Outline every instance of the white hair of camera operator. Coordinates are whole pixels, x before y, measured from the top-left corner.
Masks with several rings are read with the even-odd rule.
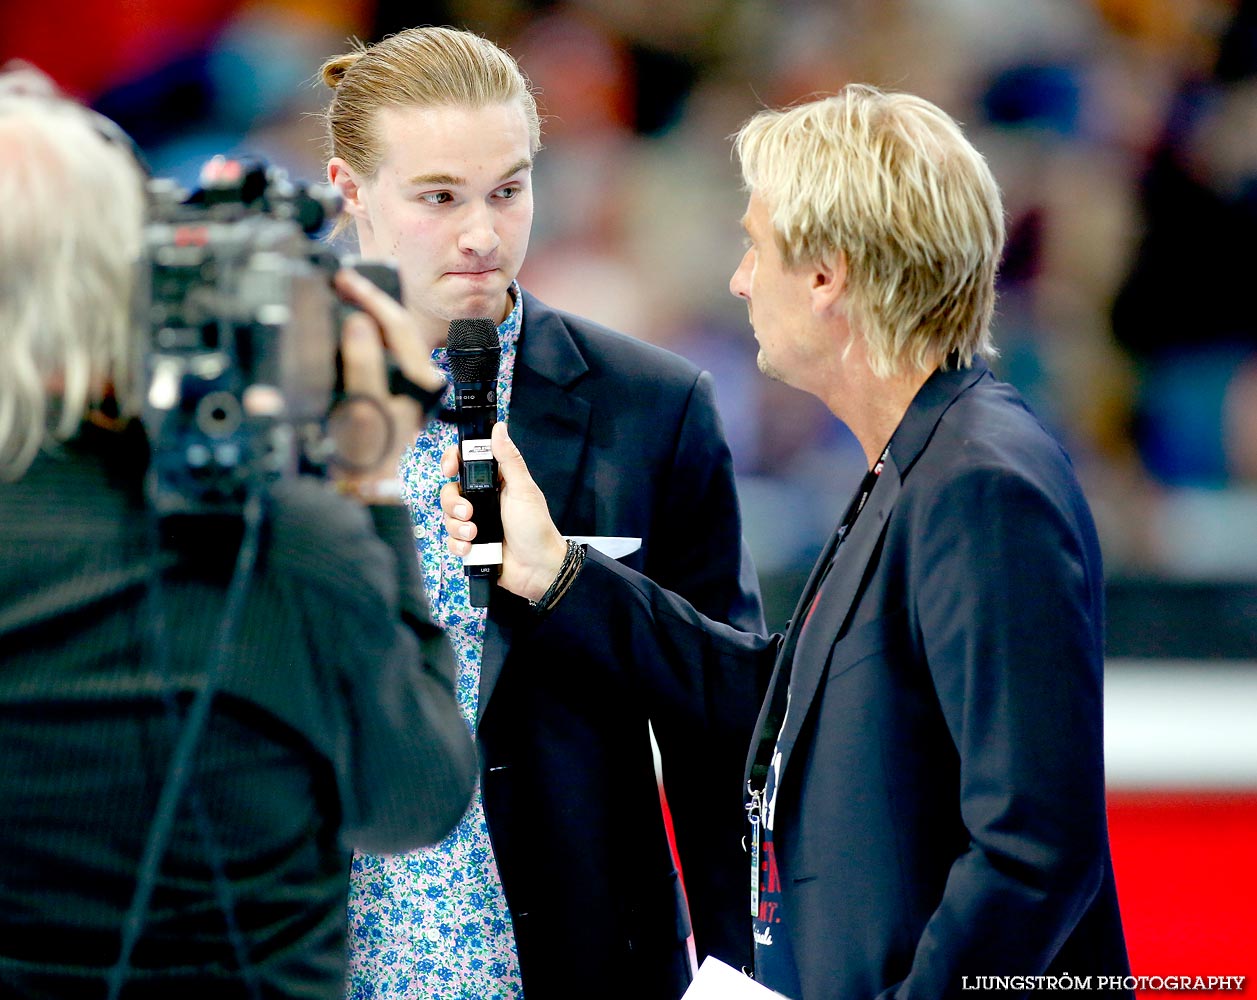
[[[19,479],[44,443],[74,435],[87,409],[113,390],[124,413],[130,413],[138,356],[131,302],[144,215],[144,177],[129,150],[105,134],[90,111],[65,98],[0,90],[0,307],[0,479]]]

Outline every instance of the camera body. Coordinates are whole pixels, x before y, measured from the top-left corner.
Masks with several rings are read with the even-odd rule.
[[[149,211],[137,298],[138,323],[146,333],[141,417],[151,448],[148,487],[150,501],[160,515],[239,512],[247,494],[275,480],[301,474],[322,474],[333,454],[325,424],[339,392],[339,336],[345,310],[330,281],[342,262],[314,236],[339,209],[339,196],[330,185],[301,185],[290,182],[284,172],[259,162],[213,158],[202,171],[199,190],[190,197],[170,180],[153,180],[149,186]],[[368,276],[399,297],[395,271],[374,263]]]

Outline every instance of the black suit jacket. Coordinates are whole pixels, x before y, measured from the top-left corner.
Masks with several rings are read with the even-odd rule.
[[[740,734],[712,737],[653,709],[639,688],[615,680],[565,644],[534,639],[535,616],[524,602],[499,589],[491,599],[482,665],[478,723],[486,815],[517,937],[524,985],[530,998],[566,997],[590,976],[610,976],[629,995],[678,998],[690,980],[685,941],[690,929],[665,834],[646,720],[650,719],[659,744],[698,951],[739,963],[747,957],[740,864],[741,800],[736,787],[712,788],[707,773],[739,767],[746,748]],[[730,455],[715,407],[711,377],[675,355],[553,309],[525,293],[524,328],[515,364],[510,429],[564,534],[639,536],[643,545],[623,563],[683,596],[706,614],[750,631],[765,631],[754,573],[743,543]]]
[[[818,590],[833,544],[818,563],[787,635],[778,642],[740,635],[705,621],[673,596],[595,556],[544,627],[582,638],[590,658],[613,658],[617,649],[632,648],[635,663],[671,662],[672,697],[694,709],[740,719],[739,691],[704,691],[685,668],[709,670],[713,655],[749,674],[773,661],[774,675],[755,732],[779,733],[782,758],[773,832],[783,889],[781,935],[798,968],[803,1000],[973,996],[980,976],[1058,974],[1123,977],[1128,970],[1107,839],[1102,752],[1102,583],[1100,553],[1090,514],[1067,458],[1012,391],[980,365],[967,371],[937,372],[923,386],[891,440],[887,465]],[[652,676],[643,682],[662,690],[669,680]],[[601,635],[583,624],[593,617],[602,621]]]

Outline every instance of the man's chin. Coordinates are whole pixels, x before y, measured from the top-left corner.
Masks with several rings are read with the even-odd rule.
[[[757,366],[760,372],[769,378],[779,382],[785,382],[784,378],[780,372],[767,358],[762,349],[758,352],[757,359]]]
[[[491,318],[496,323],[500,322],[510,310],[512,303],[508,292],[509,283],[504,285],[499,282],[494,287],[481,289],[452,297],[448,302],[447,314],[452,318],[472,319],[477,318]]]

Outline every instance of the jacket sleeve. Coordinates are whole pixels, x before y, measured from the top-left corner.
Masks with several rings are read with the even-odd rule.
[[[751,962],[747,858],[741,846],[745,823],[741,782],[747,749],[778,644],[762,630],[746,632],[704,616],[678,594],[671,593],[644,576],[591,549],[579,578],[536,634],[543,644],[549,635],[558,644],[608,668],[626,672],[643,693],[659,746],[664,780],[699,959],[711,953],[737,968]]]
[[[738,782],[760,702],[760,693],[770,676],[780,637],[746,632],[706,617],[680,595],[667,590],[646,576],[591,548],[575,581],[554,609],[538,622],[534,635],[538,642],[553,642],[591,662],[598,662],[648,691],[652,717],[665,717],[679,725],[699,727],[712,734],[736,733],[739,740]]]
[[[970,845],[952,864],[941,900],[918,941],[909,977],[884,995],[902,997],[942,996],[966,974],[1024,974],[1044,971],[1094,899],[1108,866],[1102,750],[1102,604],[1098,549],[1084,502],[1074,486],[1063,489],[1043,476],[977,467],[936,489],[913,529],[919,547],[911,565],[915,611],[934,686],[959,758],[960,808]]]
[[[691,679],[699,713],[684,710],[662,698],[651,708],[651,722],[660,750],[664,786],[671,814],[699,960],[711,953],[736,968],[749,963],[751,955],[748,918],[747,861],[741,838],[746,829],[741,780],[747,749],[764,688],[753,669],[738,658],[715,652],[722,647],[703,639],[703,676]],[[681,596],[705,616],[762,638],[766,631],[754,568],[745,542],[730,453],[715,402],[712,377],[704,371],[694,382],[676,437],[673,464],[668,471],[652,536],[652,551],[645,569],[651,580]]]
[[[332,759],[343,813],[341,835],[347,846],[373,853],[397,852],[436,842],[456,824],[468,804],[477,772],[476,755],[468,725],[459,712],[453,690],[455,671],[452,649],[427,612],[406,509],[399,506],[369,507],[370,516],[339,498],[328,498],[340,511],[323,510],[322,524],[337,524],[337,529],[320,535],[321,547],[310,557],[320,564],[306,576],[337,574],[339,580],[334,593],[316,588],[305,600],[305,619],[311,655],[320,665],[324,683],[324,747]],[[309,537],[300,542],[311,549]]]
[[[369,507],[377,534],[391,549],[397,599],[391,627],[379,631],[394,638],[379,668],[368,674],[375,682],[361,691],[367,700],[361,710],[364,717],[354,728],[354,788],[366,790],[368,795],[355,795],[346,833],[361,850],[382,854],[438,841],[459,821],[469,801],[478,772],[476,753],[469,726],[460,714],[454,694],[455,657],[447,639],[431,619],[422,588],[409,517],[402,506]]]

